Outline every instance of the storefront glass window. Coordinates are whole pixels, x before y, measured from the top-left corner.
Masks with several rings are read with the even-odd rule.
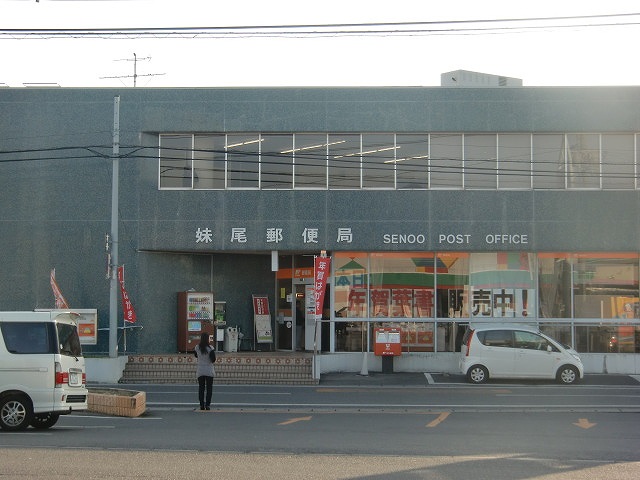
[[[628,254],[576,254],[575,259],[573,279],[573,292],[576,318],[607,319],[621,318],[627,320],[640,318],[640,298],[638,279],[638,255],[634,253]]]
[[[497,189],[497,135],[472,135],[466,134],[464,137],[464,187],[472,189]]]
[[[261,135],[260,170],[260,184],[262,189],[289,189],[293,188],[293,134],[286,135]]]
[[[469,318],[469,261],[470,253],[438,253],[436,262],[437,288],[437,314],[438,318]]]
[[[326,134],[294,134],[294,140],[295,144],[293,149],[294,161],[294,188],[314,188],[327,189],[327,160],[328,138]]]
[[[368,253],[356,252],[337,252],[333,257],[334,293],[334,305],[336,321],[335,325],[336,343],[336,351],[362,351],[363,346],[367,346],[367,323],[359,320],[368,317]]]
[[[571,331],[571,325],[564,323],[560,324],[554,323],[540,323],[539,325],[540,331],[561,343],[568,346],[573,346],[572,336]]]
[[[581,353],[636,353],[640,352],[640,327],[632,325],[607,325],[599,324],[597,325],[578,325],[575,327],[576,335],[576,350]]]
[[[567,150],[566,154],[567,164],[567,184],[568,188],[600,188],[600,146],[599,135],[593,134],[566,134]]]
[[[396,175],[396,188],[401,189],[424,189],[428,188],[429,145],[428,135],[410,134],[398,134],[396,137],[396,146],[397,146],[395,163]]]
[[[225,135],[194,135],[194,159],[193,163],[194,167],[193,184],[193,189],[225,189]]]
[[[160,135],[160,187],[163,188],[192,188],[192,135]]]
[[[531,135],[525,134],[499,134],[498,139],[498,189],[530,189],[532,184],[531,167]]]
[[[259,188],[259,159],[261,138],[259,134],[240,134],[238,135],[228,135],[226,148],[227,156],[227,166],[228,188]]]
[[[540,318],[571,318],[572,314],[571,285],[571,263],[569,260],[569,255],[565,253],[542,253],[538,255],[538,286],[539,314]]]

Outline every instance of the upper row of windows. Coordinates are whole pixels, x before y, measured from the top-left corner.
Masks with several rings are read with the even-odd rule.
[[[335,133],[213,133],[209,134],[160,134],[159,139],[159,188],[164,189],[489,189],[638,189],[640,134],[596,134],[592,133],[542,134],[475,134]]]

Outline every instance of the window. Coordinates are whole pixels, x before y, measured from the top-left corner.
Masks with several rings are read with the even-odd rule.
[[[487,330],[485,331],[481,331],[477,333],[478,338],[481,343],[486,346],[495,347],[513,348],[513,339],[512,332],[508,330]]]
[[[327,189],[327,150],[329,145],[327,134],[294,134],[294,140],[295,144],[293,149],[294,161],[294,188],[316,188]]]
[[[531,135],[525,134],[499,134],[498,139],[498,189],[530,189],[532,184],[531,167]]]
[[[565,189],[565,166],[564,135],[552,134],[534,134],[532,138],[533,185],[537,189]]]
[[[259,188],[259,160],[261,137],[257,134],[245,134],[243,135],[228,135],[226,145],[227,163],[228,188]]]
[[[55,353],[55,340],[51,339],[50,330],[47,323],[23,322],[7,322],[0,324],[0,326],[7,351],[14,354],[40,354]],[[78,349],[80,344],[78,339]]]
[[[497,135],[493,135],[464,135],[464,184],[465,188],[497,189]]]
[[[361,174],[360,135],[348,134],[329,134],[328,151],[329,189],[361,189]]]
[[[394,168],[397,151],[394,135],[390,134],[362,134],[362,166],[363,188],[395,188]]]
[[[602,183],[602,187],[606,189],[635,189],[634,154],[634,139],[633,135],[602,135],[602,166],[603,170]]]
[[[293,189],[293,134],[287,135],[262,135],[260,159],[261,171],[261,189]]]
[[[396,155],[395,160],[396,182],[396,188],[401,189],[424,189],[429,187],[428,178],[429,156],[429,139],[428,135],[410,134],[398,134],[396,137]]]
[[[567,184],[568,188],[600,188],[600,154],[599,135],[587,134],[567,134],[567,149],[566,153],[567,165]]]
[[[431,188],[444,189],[454,189],[463,187],[462,160],[463,156],[462,147],[462,135],[449,134],[449,135],[431,134],[430,157],[430,184]]]
[[[194,135],[193,186],[194,189],[225,189],[225,135]]]
[[[160,135],[160,188],[192,188],[192,135]]]

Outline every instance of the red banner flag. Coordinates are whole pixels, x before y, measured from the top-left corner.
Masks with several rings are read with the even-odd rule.
[[[315,312],[316,316],[322,316],[322,311],[326,289],[327,281],[330,274],[330,270],[331,258],[321,256],[319,257],[315,257],[314,268],[314,283],[315,305]]]
[[[50,282],[52,290],[54,295],[55,303],[55,309],[68,309],[70,308],[66,300],[62,294],[58,285],[55,278],[55,268],[50,271]]]
[[[119,266],[117,270],[122,300],[123,313],[125,322],[132,323],[136,323],[136,314],[127,292],[124,286],[124,266]]]

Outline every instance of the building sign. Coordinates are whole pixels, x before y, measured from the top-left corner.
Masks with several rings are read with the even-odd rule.
[[[273,341],[273,337],[271,323],[271,318],[269,310],[268,295],[253,295],[254,325],[255,323],[256,339],[256,343],[270,343]]]
[[[530,248],[530,235],[529,231],[511,232],[495,231],[491,232],[446,231],[442,232],[430,232],[426,231],[404,232],[383,231],[376,233],[359,233],[351,226],[339,226],[329,230],[310,225],[300,227],[296,230],[287,229],[285,225],[276,225],[268,226],[263,229],[252,229],[247,226],[239,225],[229,227],[226,231],[216,235],[211,225],[198,225],[193,232],[193,243],[197,245],[252,249],[257,248],[316,248],[337,249],[360,248],[378,248],[435,249],[487,249],[494,250],[505,249]]]

